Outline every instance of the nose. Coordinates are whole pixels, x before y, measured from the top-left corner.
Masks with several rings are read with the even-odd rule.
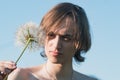
[[[61,49],[62,45],[62,42],[59,35],[58,35],[55,37],[54,46],[56,49]]]

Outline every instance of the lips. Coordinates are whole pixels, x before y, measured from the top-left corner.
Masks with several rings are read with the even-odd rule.
[[[57,51],[49,51],[51,55],[56,56],[62,55],[62,53]]]

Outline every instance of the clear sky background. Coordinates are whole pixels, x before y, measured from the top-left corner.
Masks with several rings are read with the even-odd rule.
[[[89,75],[96,77],[102,80],[120,80],[120,0],[9,0],[1,0],[0,3],[0,60],[11,60],[15,61],[17,59],[19,55],[22,50],[21,48],[15,46],[15,34],[20,25],[30,21],[32,21],[38,24],[39,24],[44,14],[55,5],[58,3],[63,2],[71,2],[76,4],[79,5],[84,8],[87,14],[90,24],[92,36],[92,46],[88,53],[85,55],[86,59],[81,65],[79,65],[75,63],[73,64],[75,69],[80,72]],[[45,61],[44,59],[40,57],[40,51],[29,53],[27,50],[21,59],[18,63],[19,68],[20,67],[25,67],[29,66],[38,65],[44,62]]]

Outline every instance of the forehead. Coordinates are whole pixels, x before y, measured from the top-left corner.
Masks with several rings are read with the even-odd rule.
[[[74,32],[72,28],[70,28],[62,26],[62,27],[59,28],[51,32],[57,33],[55,34],[66,35],[66,34],[69,35],[73,35],[74,33],[72,32]]]
[[[59,20],[54,23],[53,25],[49,26],[49,30],[48,28],[47,33],[52,32],[62,34],[69,34],[74,35],[76,32],[77,26],[76,25],[76,21],[75,23],[71,17],[67,17],[63,19],[59,21]]]

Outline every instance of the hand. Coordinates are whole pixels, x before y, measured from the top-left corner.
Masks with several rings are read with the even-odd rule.
[[[16,64],[12,61],[0,61],[0,80],[2,80],[6,75],[10,73],[15,69],[16,69]]]

